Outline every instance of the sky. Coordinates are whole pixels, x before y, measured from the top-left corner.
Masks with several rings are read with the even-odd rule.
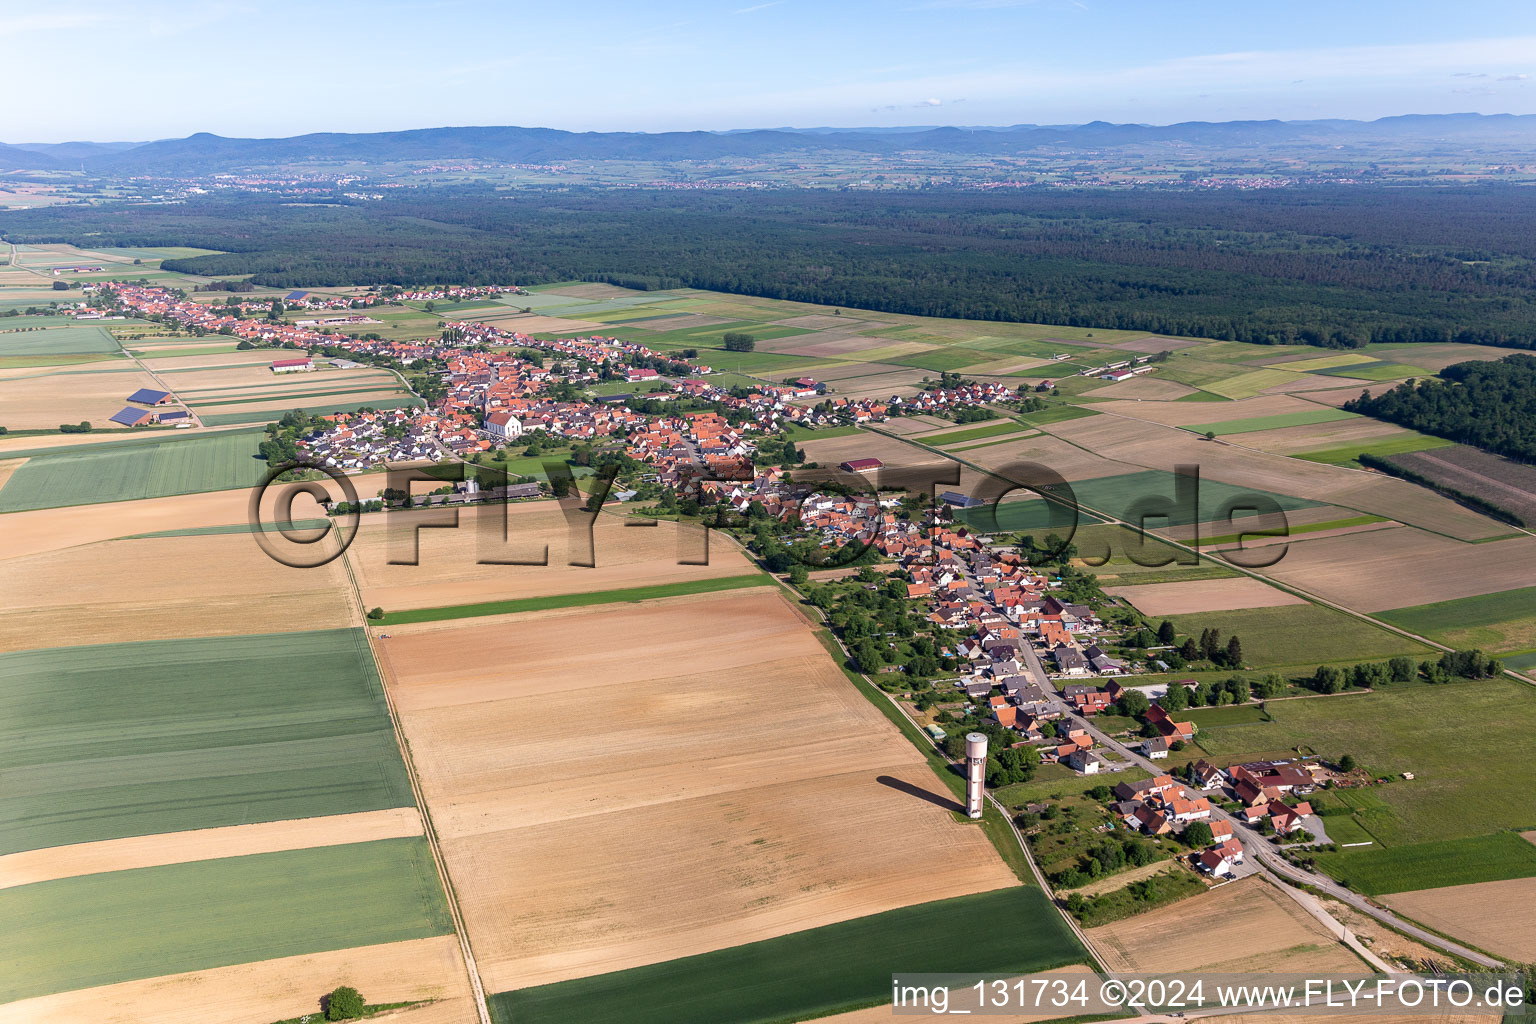
[[[9,94],[0,114],[0,139],[6,142],[141,141],[206,131],[228,136],[273,137],[320,131],[376,131],[454,125],[524,125],[583,131],[648,131],[818,126],[1066,124],[1096,120],[1161,124],[1189,120],[1372,118],[1407,113],[1536,113],[1536,5],[1527,0],[1466,0],[1453,4],[1415,0],[1281,0],[1264,5],[1145,0],[611,0],[483,3],[466,0],[238,0],[78,0],[56,5],[0,0],[0,61]]]

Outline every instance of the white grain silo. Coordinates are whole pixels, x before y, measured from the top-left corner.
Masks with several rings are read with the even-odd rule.
[[[987,738],[984,734],[972,732],[966,735],[966,772],[967,812],[970,818],[978,819],[983,816],[984,782],[988,744]]]

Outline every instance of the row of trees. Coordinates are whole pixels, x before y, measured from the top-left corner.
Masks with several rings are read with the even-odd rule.
[[[1347,668],[1330,665],[1319,666],[1308,682],[1309,687],[1322,694],[1337,694],[1348,688],[1376,688],[1393,683],[1411,682],[1422,676],[1428,683],[1437,684],[1460,679],[1478,679],[1496,676],[1503,671],[1502,663],[1478,649],[1447,652],[1438,659],[1420,661],[1408,656],[1398,656],[1383,662],[1360,663]]]

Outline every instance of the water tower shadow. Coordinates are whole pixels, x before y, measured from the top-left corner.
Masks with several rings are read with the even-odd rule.
[[[961,803],[953,799],[920,787],[904,780],[882,774],[875,779],[880,784],[911,796],[917,797],[949,811],[964,813],[965,809]]]

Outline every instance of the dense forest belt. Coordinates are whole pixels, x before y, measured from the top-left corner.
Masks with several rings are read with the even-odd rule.
[[[1373,398],[1367,394],[1346,404],[1343,408],[1490,451],[1521,462],[1536,462],[1536,357],[1519,353],[1493,362],[1472,361],[1445,366],[1437,378],[1406,382]]]
[[[644,288],[683,286],[913,314],[1095,326],[1255,342],[1351,347],[1371,341],[1453,341],[1536,348],[1536,190],[1503,186],[1341,187],[1250,191],[1065,191],[854,193],[824,191],[702,192],[615,190],[498,192],[471,188],[407,189],[384,201],[292,206],[268,195],[201,199],[173,205],[58,206],[0,214],[0,231],[11,241],[137,246],[186,245],[227,251],[221,255],[166,261],[167,269],[219,277],[252,273],[260,284],[288,287],[375,283],[535,283],[582,278]]]

